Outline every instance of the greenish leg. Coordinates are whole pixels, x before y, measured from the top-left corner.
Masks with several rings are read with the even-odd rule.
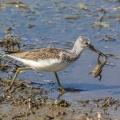
[[[59,80],[58,76],[56,72],[54,72],[56,78],[59,88],[63,94],[64,93],[66,92],[64,88],[62,86]]]
[[[62,91],[59,95],[58,93],[57,99],[59,100],[61,96],[65,94],[66,92],[67,91]]]
[[[15,81],[17,76],[18,76],[19,72],[25,70],[30,70],[32,68],[28,67],[24,67],[26,68],[18,68],[12,81],[10,85],[10,89],[11,88]]]

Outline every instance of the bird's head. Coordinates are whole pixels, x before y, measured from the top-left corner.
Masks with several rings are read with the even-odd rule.
[[[102,54],[100,55],[106,56],[104,54],[97,49],[91,44],[89,39],[87,37],[83,36],[78,36],[80,37],[76,40],[78,41],[81,48],[85,49],[89,49],[97,53],[98,54]]]

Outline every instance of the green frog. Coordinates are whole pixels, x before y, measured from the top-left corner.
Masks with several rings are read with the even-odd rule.
[[[99,61],[100,57],[100,55],[99,53],[97,60],[98,65],[95,67],[93,71],[89,72],[89,74],[93,73],[93,77],[96,78],[94,77],[100,76],[99,81],[101,80],[102,76],[101,75],[102,69],[106,63],[107,61],[107,56],[104,56],[104,61],[101,63],[100,59]]]

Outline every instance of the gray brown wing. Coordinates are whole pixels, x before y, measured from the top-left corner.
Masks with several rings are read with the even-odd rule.
[[[42,60],[51,58],[55,58],[59,59],[60,55],[60,53],[62,50],[63,49],[51,48],[44,48],[40,49],[32,51],[24,51],[13,53],[9,53],[9,55],[10,55],[21,58],[26,59],[32,60],[36,60],[37,62],[38,59],[42,59]]]

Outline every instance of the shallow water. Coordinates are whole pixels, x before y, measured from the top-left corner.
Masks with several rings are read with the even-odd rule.
[[[81,3],[87,6],[90,11],[78,9],[77,5],[80,3],[79,0],[69,1],[70,0],[63,1],[65,0],[54,1],[56,0],[49,1],[45,1],[37,0],[33,1],[25,0],[20,0],[25,3],[29,6],[31,10],[29,11],[21,8],[17,8],[13,6],[9,6],[4,9],[6,10],[0,10],[0,22],[4,23],[7,26],[11,26],[15,29],[13,30],[14,34],[23,34],[21,43],[29,44],[33,45],[32,47],[28,46],[23,46],[22,49],[34,49],[42,47],[50,46],[66,48],[70,49],[72,48],[72,44],[65,46],[65,42],[74,42],[80,34],[86,35],[96,47],[97,48],[104,53],[109,53],[114,54],[120,56],[120,22],[117,22],[115,18],[109,19],[104,18],[102,22],[108,22],[110,25],[110,27],[101,27],[100,31],[96,25],[95,29],[91,28],[93,22],[99,22],[99,18],[104,13],[97,10],[103,7],[107,11],[105,15],[118,15],[120,10],[120,9],[112,9],[119,7],[119,2],[110,0],[109,1],[103,0],[100,1],[96,0],[92,1],[86,0],[81,0]],[[106,96],[112,97],[116,99],[120,99],[120,60],[110,58],[108,61],[114,65],[112,66],[106,65],[103,70],[102,75],[102,79],[100,83],[98,80],[100,78],[93,78],[92,75],[88,75],[89,71],[93,70],[96,65],[96,59],[97,55],[89,50],[84,51],[79,60],[64,70],[58,73],[62,85],[66,88],[72,87],[73,88],[85,90],[83,92],[79,92],[75,93],[69,92],[63,95],[62,98],[68,100],[76,105],[75,100],[82,99],[101,98],[108,97]],[[45,84],[43,85],[47,90],[52,88],[54,92],[49,95],[55,98],[59,93],[57,84],[52,85],[47,83],[44,83],[40,77],[34,74],[33,70],[27,71],[19,74],[18,78],[25,80],[33,81]],[[54,75],[55,74],[50,73],[40,72],[45,80],[49,80],[56,81]],[[116,39],[116,40],[112,41],[108,41],[100,40],[106,35]],[[70,15],[80,16],[80,18],[76,20],[70,19],[70,20],[64,18]],[[3,38],[5,34],[2,26],[0,23],[0,38]],[[27,29],[29,24],[33,24],[35,25],[32,29]],[[0,73],[2,77],[6,76]],[[118,113],[116,113],[118,117],[120,117]]]

